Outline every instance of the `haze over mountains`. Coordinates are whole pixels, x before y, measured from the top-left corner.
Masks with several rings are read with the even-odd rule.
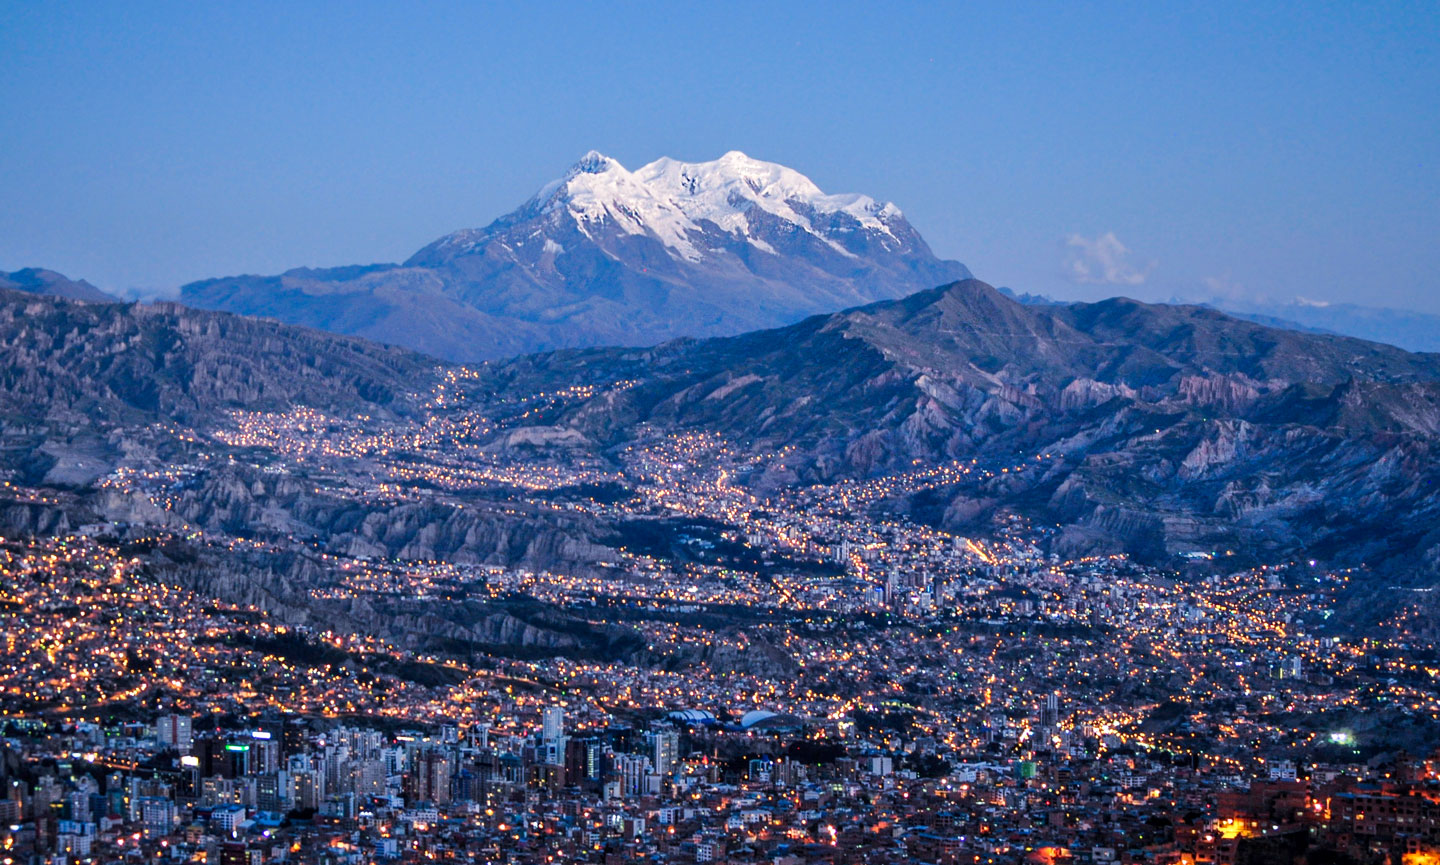
[[[516,210],[479,229],[457,231],[430,244],[402,264],[293,270],[275,277],[239,276],[184,285],[179,298],[188,305],[261,316],[405,346],[451,360],[490,359],[564,347],[654,344],[674,337],[723,335],[791,323],[805,316],[904,295],[971,275],[961,263],[938,259],[896,206],[861,195],[827,195],[801,173],[733,151],[712,162],[686,163],[663,158],[631,172],[614,160],[593,151]]]
[[[1396,346],[1414,352],[1440,352],[1440,316],[1411,310],[1317,301],[1299,297],[1287,302],[1264,298],[1244,299],[1233,295],[1214,297],[1173,297],[1165,303],[1180,306],[1190,305],[1205,306],[1220,310],[1231,316],[1276,328],[1343,335]],[[1065,305],[1070,302],[1048,296],[1015,291],[1009,288],[999,288],[1003,294],[1025,304],[1042,306]]]
[[[1281,327],[1306,328],[1392,344],[1412,351],[1440,352],[1440,315],[1400,309],[1371,307],[1354,304],[1321,302],[1300,298],[1287,302],[1218,298],[1207,302],[1233,315]]]

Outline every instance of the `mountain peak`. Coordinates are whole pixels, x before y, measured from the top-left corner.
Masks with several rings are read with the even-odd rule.
[[[662,157],[631,172],[614,159],[592,150],[557,180],[542,188],[527,207],[499,221],[511,226],[530,213],[568,213],[587,238],[608,226],[626,236],[643,235],[658,240],[672,257],[697,263],[715,250],[726,246],[725,236],[767,253],[778,254],[767,234],[807,234],[843,258],[854,258],[855,252],[848,247],[856,232],[871,234],[882,247],[898,249],[906,244],[896,232],[904,216],[896,206],[859,194],[830,195],[822,191],[810,178],[786,166],[757,159],[735,149],[712,161],[693,163]],[[474,237],[466,231],[466,244]],[[901,231],[912,233],[907,224]]]
[[[565,177],[569,178],[581,174],[601,174],[616,169],[624,170],[620,163],[616,160],[603,154],[592,148],[567,170]]]

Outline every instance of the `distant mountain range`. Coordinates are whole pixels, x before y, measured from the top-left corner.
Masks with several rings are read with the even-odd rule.
[[[241,316],[191,309],[175,303],[68,303],[58,294],[41,301],[16,291],[0,289],[0,334],[12,340],[0,347],[0,428],[11,434],[28,426],[50,427],[68,438],[104,439],[106,431],[157,419],[203,425],[227,410],[282,410],[297,404],[327,409],[360,409],[383,414],[401,404],[414,378],[434,373],[435,360],[400,349]],[[36,454],[21,450],[15,468],[28,477],[39,463]]]
[[[202,281],[183,286],[179,299],[188,305],[260,316],[409,347],[451,360],[481,360],[565,347],[651,344],[678,337],[723,335],[791,323],[809,315],[904,295],[971,275],[960,262],[939,260],[897,207],[860,195],[827,195],[801,173],[733,151],[714,161],[691,164],[663,158],[630,172],[616,161],[593,151],[516,210],[479,229],[462,230],[435,241],[402,264],[295,270],[276,276],[242,276]]]
[[[1402,347],[1412,351],[1440,352],[1440,315],[1389,308],[1370,307],[1345,303],[1325,303],[1299,299],[1289,302],[1263,302],[1217,299],[1206,302],[1233,315],[1269,324],[1309,329],[1352,336]]]
[[[1394,345],[1414,352],[1440,352],[1440,315],[1407,310],[1315,301],[1300,298],[1286,302],[1218,297],[1205,299],[1171,299],[1169,305],[1199,305],[1221,310],[1232,316],[1276,328],[1343,335]],[[1006,296],[1028,305],[1064,305],[1068,303],[1045,295],[1017,292],[1008,288],[999,288]]]
[[[7,273],[0,270],[0,290],[11,290],[88,302],[116,302],[120,299],[103,291],[83,280],[73,280],[54,271],[31,267]]]

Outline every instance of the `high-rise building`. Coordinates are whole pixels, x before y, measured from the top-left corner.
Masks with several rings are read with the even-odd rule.
[[[428,749],[417,754],[411,772],[406,776],[405,785],[406,798],[410,803],[427,802],[437,805],[447,804],[451,798],[450,782],[452,773],[450,760],[445,752],[437,749]]]
[[[542,738],[548,741],[555,740],[564,734],[564,708],[559,706],[549,706],[544,709],[542,716]]]
[[[650,760],[643,755],[631,754],[617,755],[616,768],[620,783],[621,795],[629,797],[644,795],[646,791],[646,778],[651,772]]]
[[[145,799],[150,798],[163,799],[170,802],[173,798],[173,787],[157,779],[132,776],[129,780],[126,800],[128,807],[127,813],[130,820],[135,821],[143,821],[143,804]],[[40,801],[40,789],[37,784],[36,801]]]
[[[172,832],[176,822],[176,805],[171,799],[154,796],[140,798],[139,809],[146,838],[164,837]]]
[[[377,759],[380,751],[386,746],[385,738],[379,731],[353,728],[341,728],[333,735],[333,743],[346,749],[350,759],[365,760]]]
[[[565,750],[565,776],[567,785],[576,786],[586,781],[599,780],[602,770],[603,745],[591,738],[568,738]]]
[[[156,724],[158,742],[162,748],[174,748],[182,754],[190,753],[193,741],[192,720],[189,716],[176,714],[167,714],[159,717]]]
[[[544,709],[542,716],[542,734],[540,754],[541,761],[548,765],[563,764],[565,754],[564,709],[558,706],[551,706]]]
[[[249,771],[254,774],[270,774],[278,771],[280,763],[281,743],[271,738],[269,731],[257,731],[249,744],[250,750],[248,765]]]
[[[1059,701],[1059,695],[1052,692],[1046,696],[1043,710],[1041,716],[1041,726],[1048,728],[1054,728],[1058,727],[1060,718]]]
[[[284,799],[284,786],[281,773],[260,775],[256,780],[256,809],[262,812],[282,813],[286,810]]]
[[[283,725],[282,736],[282,747],[286,755],[303,753],[307,748],[308,728],[303,721],[293,721]]]
[[[64,803],[66,815],[69,820],[85,823],[91,822],[90,794],[81,791],[76,791],[65,794]]]
[[[95,825],[87,822],[70,819],[63,819],[56,822],[57,833],[55,848],[57,852],[64,853],[69,857],[86,858],[90,857],[95,837]]]
[[[290,787],[290,798],[294,808],[301,810],[312,810],[317,809],[325,794],[321,780],[313,771],[304,770],[288,772]]]
[[[668,776],[674,774],[678,766],[679,737],[678,732],[672,729],[659,729],[652,733],[650,739],[652,764],[656,773],[662,776]]]
[[[232,743],[219,738],[200,740],[200,770],[203,777],[218,775],[228,778],[233,778],[243,774],[248,767],[248,746]]]
[[[243,742],[233,742],[225,745],[225,755],[229,762],[231,767],[230,773],[225,777],[240,778],[250,773],[251,759],[251,749],[249,743]]]

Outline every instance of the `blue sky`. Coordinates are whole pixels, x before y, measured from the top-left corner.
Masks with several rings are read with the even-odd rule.
[[[960,259],[990,283],[1065,297],[1245,295],[1303,297],[1440,311],[1440,7],[1433,2],[1373,3],[745,4],[23,3],[0,0],[0,269],[44,265],[112,289],[163,289],[206,276],[401,259],[442,233],[483,224],[517,205],[591,147],[634,167],[662,155],[702,161],[732,148],[798,168],[829,192],[863,192],[898,203],[940,254]]]

